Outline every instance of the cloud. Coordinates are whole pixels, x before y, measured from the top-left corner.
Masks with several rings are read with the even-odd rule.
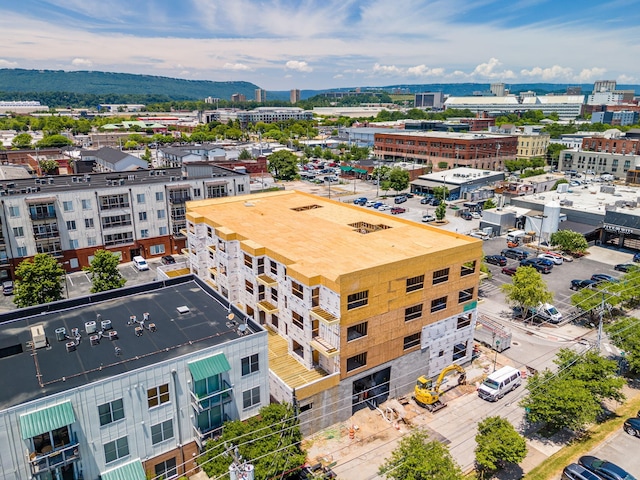
[[[249,71],[253,70],[248,66],[240,63],[225,63],[223,67],[223,69],[227,70],[240,71]]]
[[[623,74],[622,74],[618,76],[617,81],[618,83],[627,84],[632,84],[636,82],[637,82],[637,78],[629,75]]]
[[[11,62],[7,60],[3,59],[0,59],[0,67],[3,68],[14,68],[18,66],[18,63],[16,62]]]
[[[411,67],[406,70],[406,73],[411,76],[423,77],[442,76],[445,71],[443,68],[430,68],[423,64]]]
[[[91,67],[93,66],[93,62],[91,60],[83,58],[74,58],[71,63],[73,66],[80,67]]]
[[[516,77],[512,70],[505,70],[499,71],[495,70],[503,64],[496,58],[491,57],[488,62],[477,65],[471,74],[471,76],[475,76],[487,78],[492,79],[512,79]]]
[[[381,65],[378,63],[376,63],[373,68],[373,74],[392,75],[402,74],[402,69],[401,69],[394,65]]]
[[[342,74],[337,74],[332,77],[335,79],[339,79],[344,77],[344,75]]]
[[[544,68],[536,66],[530,69],[531,70],[523,69],[519,73],[524,77],[535,77],[544,80],[571,79],[573,75],[573,70],[569,67],[564,67],[557,65],[553,65],[555,66]]]
[[[589,82],[595,79],[600,78],[608,71],[604,68],[597,67],[588,68],[582,69],[580,73],[575,77],[576,80],[582,82]]]
[[[306,63],[308,62],[302,61],[291,60],[286,62],[285,67],[286,69],[290,70],[294,70],[302,72],[312,72],[313,68]]]

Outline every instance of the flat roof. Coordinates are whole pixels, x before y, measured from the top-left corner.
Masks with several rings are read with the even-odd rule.
[[[148,290],[140,293],[140,286],[110,292],[111,299],[100,302],[81,304],[75,308],[66,308],[66,301],[48,305],[52,308],[60,307],[58,311],[32,315],[0,324],[0,352],[5,356],[11,346],[21,345],[24,351],[0,358],[0,410],[26,402],[148,366],[240,338],[233,325],[227,326],[228,307],[191,275],[170,281],[170,287],[161,281],[143,286]],[[119,337],[114,340],[102,337],[97,345],[92,345],[85,328],[85,322],[97,320],[99,314],[102,320],[110,320]],[[55,331],[62,327],[70,337],[72,328],[78,328],[81,338],[74,352],[67,352],[66,344],[70,339],[58,341]],[[34,355],[28,345],[32,340],[31,327],[43,325],[48,346],[36,349]],[[139,322],[147,311],[150,319],[144,324],[155,323],[156,331],[144,328],[142,335],[136,336],[135,329],[139,324],[128,324],[131,315],[135,315]],[[262,328],[252,322],[246,330],[251,335]],[[179,313],[178,307],[187,306],[189,312]],[[121,348],[120,354],[116,356],[115,347]],[[101,330],[100,321],[97,321],[97,330]],[[8,316],[0,315],[0,322]],[[90,297],[83,300],[90,302]]]
[[[494,139],[502,139],[510,137],[516,137],[516,135],[491,133],[485,132],[481,133],[465,132],[452,132],[430,131],[402,130],[394,130],[390,131],[376,133],[376,135],[397,135],[411,137],[422,137],[431,138],[450,139],[471,140]]]
[[[254,194],[249,197],[231,197],[187,202],[187,217],[191,220],[201,215],[208,224],[216,228],[223,227],[224,235],[235,234],[239,240],[251,240],[250,247],[263,247],[286,258],[288,267],[308,278],[320,275],[335,282],[340,276],[429,254],[433,254],[474,243],[478,239],[401,218],[369,208],[327,199],[319,196],[291,190]]]

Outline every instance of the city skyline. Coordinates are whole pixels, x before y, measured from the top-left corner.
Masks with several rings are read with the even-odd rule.
[[[106,71],[164,76],[193,80],[248,81],[268,90],[313,89],[402,84],[455,83],[590,83],[601,78],[616,80],[621,84],[640,83],[640,67],[629,61],[640,49],[640,31],[634,27],[638,19],[637,0],[618,0],[604,4],[592,0],[560,2],[545,0],[520,0],[511,3],[506,11],[498,0],[407,1],[393,9],[384,1],[345,0],[341,1],[241,0],[231,3],[214,0],[183,1],[178,4],[160,0],[98,2],[94,0],[25,0],[0,6],[0,24],[5,34],[4,48],[0,50],[0,68]]]

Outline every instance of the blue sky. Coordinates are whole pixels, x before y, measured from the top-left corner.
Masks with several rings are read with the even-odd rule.
[[[268,90],[308,89],[405,84],[476,82],[535,83],[590,83],[598,79],[614,79],[623,84],[640,84],[640,0],[430,0],[48,0],[6,0],[0,3],[0,68],[89,70],[157,75],[187,79],[223,81],[246,80]]]

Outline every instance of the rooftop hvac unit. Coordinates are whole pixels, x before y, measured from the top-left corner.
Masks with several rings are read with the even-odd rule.
[[[55,334],[57,342],[58,341],[64,341],[66,338],[66,329],[63,327],[55,329]]]
[[[90,343],[93,347],[94,346],[98,345],[100,340],[100,336],[98,335],[91,335],[90,338]]]
[[[114,340],[118,338],[118,336],[117,331],[113,330],[110,330],[107,335],[109,339],[110,340]]]
[[[71,335],[73,338],[77,338],[80,337],[79,330],[78,328],[72,328],[71,331]]]
[[[41,324],[31,327],[31,334],[33,345],[35,349],[42,348],[47,346],[46,336],[44,330],[44,326]]]
[[[67,342],[66,345],[66,350],[68,353],[72,352],[76,350],[76,343],[74,342]]]
[[[101,322],[101,326],[102,330],[109,330],[112,328],[112,324],[111,320],[102,320]]]
[[[564,203],[565,201],[564,205],[569,206],[573,206],[573,201],[571,200],[565,200]]]
[[[92,334],[96,332],[97,330],[97,325],[95,321],[90,321],[85,323],[85,330],[87,334]]]

